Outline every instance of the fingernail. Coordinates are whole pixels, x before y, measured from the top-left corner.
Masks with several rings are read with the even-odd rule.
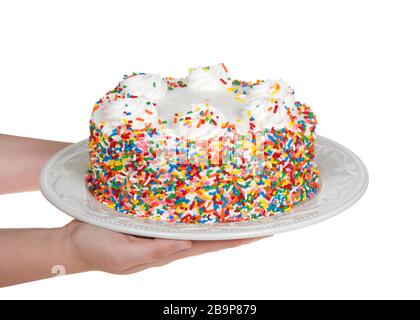
[[[268,236],[264,236],[256,238],[252,238],[244,239],[245,244],[246,243],[250,243],[258,241],[264,239],[272,237],[274,235],[266,235]]]
[[[188,249],[192,247],[192,245],[191,241],[182,241],[180,240],[176,242],[176,247],[179,251]]]
[[[261,239],[273,237],[273,233],[272,235],[263,236]]]

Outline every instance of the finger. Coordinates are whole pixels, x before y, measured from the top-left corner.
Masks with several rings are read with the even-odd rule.
[[[139,260],[140,264],[148,263],[152,263],[176,253],[189,249],[193,246],[191,241],[178,240],[156,239],[151,239],[146,242],[142,239],[141,241],[143,249],[139,256]]]
[[[71,221],[64,226],[66,228],[71,231],[75,229],[81,222],[78,220],[75,219]]]
[[[74,219],[67,224],[68,226],[73,225],[79,225],[81,222],[78,220],[76,219]]]
[[[225,249],[232,248],[247,244],[258,241],[259,240],[263,238],[257,238],[240,239],[234,240],[228,240],[206,241],[194,241],[192,251],[193,255],[202,254],[204,253],[217,251]]]
[[[233,248],[242,245],[251,243],[259,240],[263,238],[251,238],[247,239],[232,240],[210,241],[192,241],[192,247],[183,251],[172,254],[164,258],[158,260],[151,263],[138,265],[131,268],[125,270],[124,274],[128,274],[137,272],[153,267],[157,267],[165,265],[177,260],[210,252],[218,251],[224,249]]]

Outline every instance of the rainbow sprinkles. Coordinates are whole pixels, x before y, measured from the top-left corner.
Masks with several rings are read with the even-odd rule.
[[[232,79],[224,64],[214,66],[191,68],[186,78],[163,77],[154,74],[134,73],[123,78],[116,88],[110,91],[95,104],[90,124],[90,160],[86,183],[91,194],[100,202],[120,212],[143,218],[180,223],[212,223],[235,222],[266,217],[284,213],[315,195],[319,187],[319,174],[314,162],[316,117],[308,106],[295,100],[294,91],[283,80],[270,80],[250,82]]]

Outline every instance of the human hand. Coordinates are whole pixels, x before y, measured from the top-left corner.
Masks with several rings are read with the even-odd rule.
[[[153,267],[164,265],[176,260],[205,253],[234,247],[259,240],[259,238],[236,240],[210,241],[189,241],[145,238],[133,236],[107,230],[75,220],[63,227],[65,234],[65,240],[69,247],[73,263],[78,263],[77,269],[86,271],[91,270],[97,270],[115,274],[128,274],[138,272]]]
[[[234,247],[257,240],[253,239],[222,241],[183,241],[142,238],[110,231],[80,222],[74,221],[61,228],[0,229],[0,287],[8,286],[26,282],[48,278],[56,275],[56,267],[64,267],[67,274],[94,270],[99,270],[116,274],[127,274],[166,264],[178,259],[213,251]],[[0,135],[0,146],[3,152],[0,162],[0,174],[4,183],[0,183],[0,194],[35,190],[39,188],[39,174],[46,161],[54,154],[69,144],[65,143],[4,135]]]

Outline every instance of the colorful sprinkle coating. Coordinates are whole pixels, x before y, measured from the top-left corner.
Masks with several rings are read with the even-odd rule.
[[[192,122],[187,113],[182,115],[175,114],[174,123],[179,122],[186,126],[200,126],[205,123],[220,125],[226,130],[224,136],[204,141],[193,140],[164,135],[162,131],[150,125],[140,129],[134,128],[129,121],[120,125],[110,133],[105,133],[102,125],[91,121],[89,146],[90,152],[90,163],[86,179],[88,188],[98,201],[120,212],[143,218],[181,223],[213,223],[234,222],[260,218],[286,212],[296,205],[314,196],[319,188],[319,180],[318,171],[314,163],[316,117],[308,106],[297,102],[292,110],[287,110],[290,121],[287,127],[280,129],[271,128],[257,131],[250,118],[250,128],[246,134],[241,134],[236,130],[235,123],[218,124],[211,112],[201,111],[199,119]],[[227,89],[238,99],[244,99],[251,88],[260,82],[255,83],[233,80]],[[187,86],[183,81],[171,78],[165,78],[169,88],[180,90]],[[270,111],[276,113],[279,107],[276,103]],[[96,104],[94,110],[100,108]]]

